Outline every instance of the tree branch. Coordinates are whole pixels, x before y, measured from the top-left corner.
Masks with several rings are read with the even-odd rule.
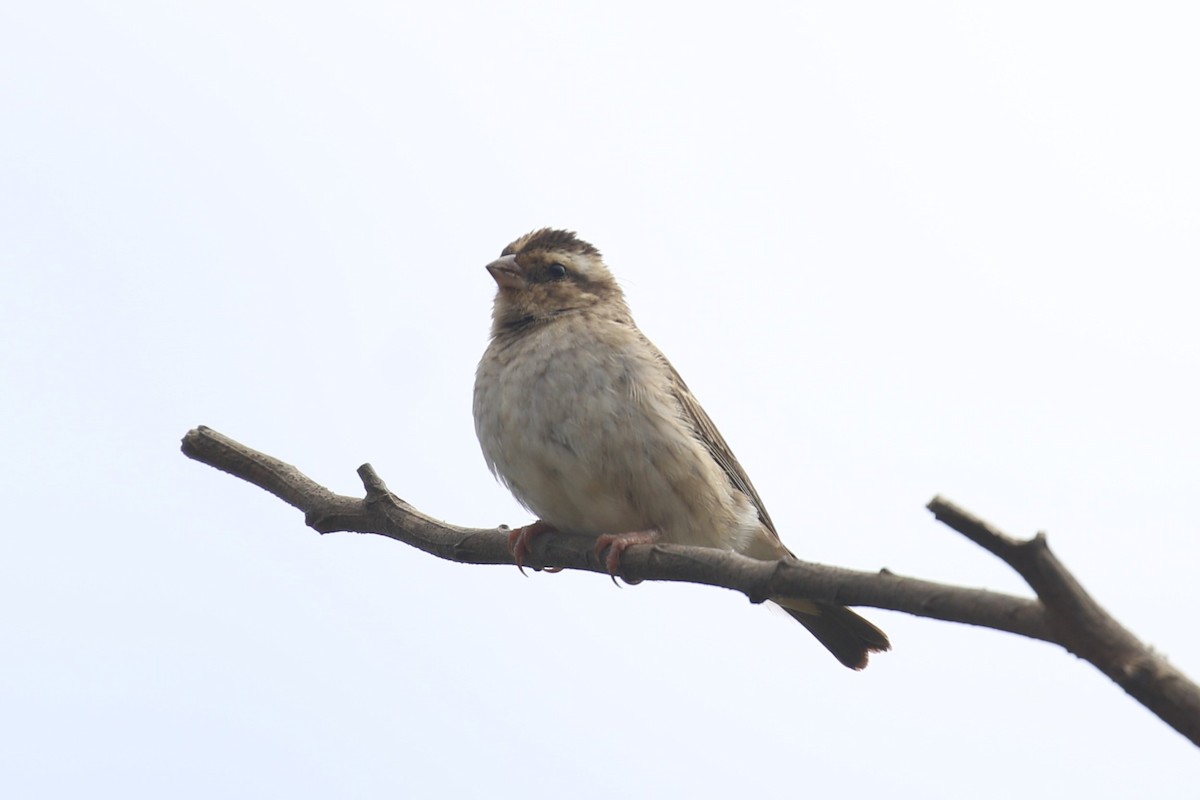
[[[927,505],[936,518],[1013,567],[1037,594],[1037,600],[899,576],[889,571],[861,572],[789,559],[774,562],[751,559],[731,551],[663,544],[632,546],[622,555],[620,576],[628,582],[651,580],[699,583],[739,591],[758,604],[771,597],[791,597],[896,610],[919,616],[986,627],[1057,644],[1091,663],[1179,732],[1200,746],[1200,687],[1140,642],[1102,609],[1054,556],[1041,533],[1029,541],[1015,540],[938,496]],[[507,545],[508,528],[480,529],[455,526],[431,518],[390,492],[369,464],[357,469],[367,494],[363,499],[337,495],[280,460],[251,449],[203,425],[186,433],[181,447],[185,455],[254,484],[303,512],[308,525],[321,533],[343,531],[384,535],[450,561],[475,564],[515,564]],[[608,574],[605,565],[593,553],[594,537],[565,533],[534,538],[525,564],[536,569],[550,566]]]
[[[1016,540],[940,497],[935,497],[927,506],[937,519],[995,555],[1017,572],[1036,593],[1044,609],[1044,621],[1052,633],[1051,640],[1091,663],[1141,703],[1195,744],[1200,745],[1200,689],[1185,675],[1135,637],[1098,604],[1050,550],[1045,535],[1041,532],[1028,541]]]

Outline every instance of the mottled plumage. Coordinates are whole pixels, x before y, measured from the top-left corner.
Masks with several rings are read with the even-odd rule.
[[[667,359],[637,328],[620,290],[596,248],[567,231],[541,229],[512,242],[488,267],[499,287],[493,311],[492,338],[477,371],[474,401],[475,427],[488,467],[544,525],[515,534],[514,552],[520,562],[529,537],[548,528],[599,535],[600,547],[611,546],[608,564],[614,570],[624,547],[650,540],[736,550],[757,559],[778,559],[788,555],[758,494],[722,436]],[[845,607],[809,601],[774,598],[846,665],[861,670],[870,651],[889,649],[886,635]]]

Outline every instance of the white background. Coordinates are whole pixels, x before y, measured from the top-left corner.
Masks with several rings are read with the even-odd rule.
[[[179,437],[201,423],[290,462],[339,492],[360,493],[354,467],[370,460],[396,492],[430,514],[469,526],[530,520],[486,471],[474,439],[469,397],[495,287],[482,266],[521,233],[546,225],[573,228],[604,252],[644,330],[671,356],[746,465],[787,542],[804,558],[1027,594],[1003,565],[931,519],[922,506],[939,492],[1021,537],[1045,529],[1061,558],[1118,618],[1192,676],[1200,676],[1195,497],[1200,468],[1197,284],[1200,205],[1197,19],[1189,4],[605,3],[6,3],[0,11],[0,484],[5,512],[0,575],[0,792],[6,797],[452,797],[459,798],[1196,796],[1196,750],[1087,664],[1045,643],[872,610],[896,647],[858,675],[840,667],[792,622],[720,590],[670,584],[616,589],[605,577],[450,565],[380,537],[314,534],[291,507],[179,454]]]

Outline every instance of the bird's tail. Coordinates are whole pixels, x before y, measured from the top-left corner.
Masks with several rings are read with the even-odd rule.
[[[804,600],[790,600],[785,598],[774,600],[801,624],[844,665],[858,671],[866,667],[870,653],[890,650],[890,643],[886,634],[874,625],[848,608],[833,604]]]

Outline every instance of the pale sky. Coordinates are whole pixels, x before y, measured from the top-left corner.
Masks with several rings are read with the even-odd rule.
[[[860,675],[844,669],[792,622],[720,589],[655,583],[617,589],[605,576],[454,565],[378,537],[316,534],[282,501],[179,455],[179,437],[201,423],[292,463],[338,492],[360,493],[355,467],[369,460],[395,492],[429,514],[465,525],[525,524],[530,518],[488,474],[473,434],[470,387],[486,338],[494,284],[482,267],[516,236],[545,225],[571,228],[603,250],[641,325],[683,373],[753,478],[788,545],[807,560],[1029,594],[1011,570],[930,518],[923,505],[938,492],[1021,537],[1045,529],[1052,547],[1108,610],[1192,677],[1200,677],[1195,501],[1200,471],[1200,234],[1200,15],[1191,4],[1015,3],[605,3],[9,3],[0,8],[0,411],[6,421],[0,476],[8,529],[0,570],[0,794],[7,798],[535,798],[862,796],[937,798],[1196,796],[1197,750],[1087,664],[1046,643],[867,608],[895,645]]]

